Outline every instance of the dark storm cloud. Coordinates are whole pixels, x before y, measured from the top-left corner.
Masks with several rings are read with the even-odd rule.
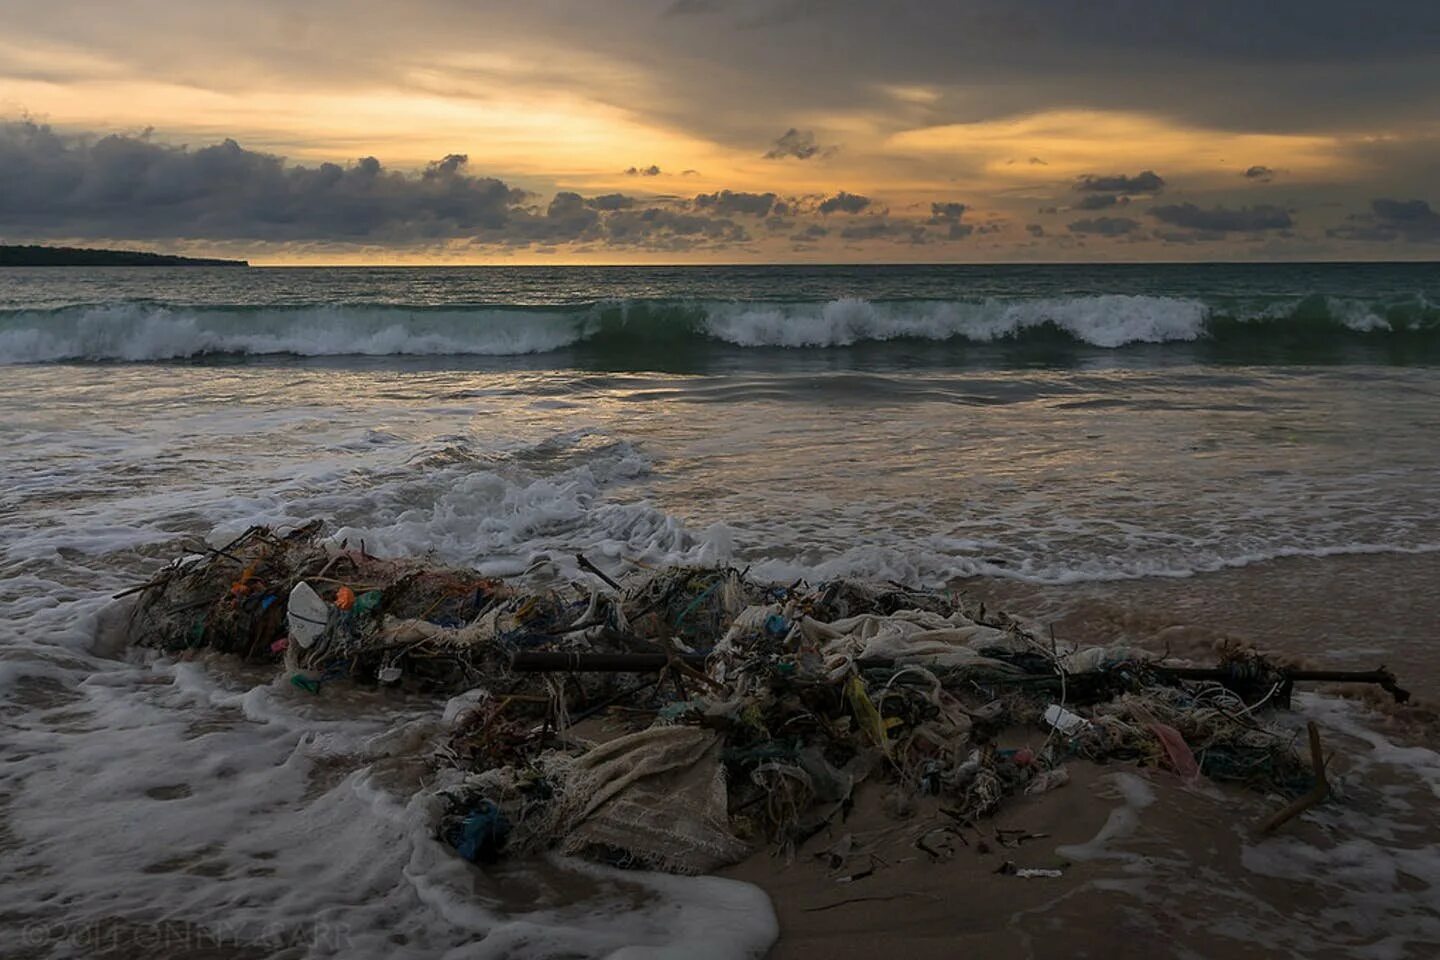
[[[1231,209],[1219,205],[1205,210],[1191,203],[1153,207],[1148,213],[1153,217],[1169,225],[1201,231],[1221,233],[1234,232],[1253,232],[1291,228],[1294,224],[1290,212],[1281,207],[1267,204]]]
[[[1103,176],[1089,175],[1079,178],[1074,185],[1074,190],[1082,192],[1099,192],[1129,194],[1161,192],[1165,185],[1164,179],[1151,170],[1146,170],[1132,177],[1121,174]]]
[[[1413,242],[1440,242],[1440,212],[1433,210],[1428,202],[1420,199],[1400,200],[1382,198],[1371,200],[1371,213],[1352,216],[1347,224],[1326,232],[1331,236],[1343,240],[1386,241],[1406,240]]]
[[[791,158],[806,160],[819,156],[828,155],[836,151],[835,147],[824,147],[817,143],[814,131],[802,131],[795,128],[791,128],[775,140],[770,150],[763,157],[767,159],[776,159]]]
[[[623,172],[628,176],[637,176],[650,177],[659,176],[662,172],[660,167],[653,164],[647,167],[638,167],[632,166]]]
[[[505,245],[596,243],[674,249],[748,241],[746,231],[722,215],[696,215],[658,206],[640,210],[635,199],[615,192],[588,199],[572,191],[560,191],[546,204],[536,206],[532,195],[492,177],[469,175],[465,154],[450,154],[413,176],[391,171],[370,156],[347,166],[327,163],[311,167],[290,164],[280,157],[247,149],[232,140],[196,149],[162,145],[143,136],[82,137],[59,134],[45,126],[26,121],[0,124],[0,221],[11,236],[33,238],[190,239],[413,244],[460,240]]]
[[[1270,182],[1274,177],[1277,172],[1264,165],[1254,165],[1249,167],[1243,172],[1242,176],[1247,179],[1262,182]]]
[[[1111,237],[1126,235],[1132,233],[1139,228],[1140,224],[1133,219],[1120,217],[1101,217],[1097,218],[1076,220],[1068,224],[1067,228],[1071,233]]]
[[[745,215],[761,217],[768,215],[776,205],[777,196],[773,192],[759,193],[737,192],[723,190],[715,193],[698,195],[693,200],[696,209],[707,210],[720,215]]]
[[[828,215],[838,212],[849,214],[857,214],[868,208],[871,204],[870,198],[862,195],[852,194],[845,191],[841,191],[835,195],[822,200],[818,207],[819,212],[823,215]]]

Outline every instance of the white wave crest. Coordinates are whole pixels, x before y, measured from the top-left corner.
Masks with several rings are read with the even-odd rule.
[[[251,310],[193,309],[134,302],[51,311],[24,311],[0,317],[0,363],[115,360],[128,361],[174,360],[210,354],[330,356],[452,355],[507,356],[550,352],[587,340],[602,330],[601,313],[593,309],[541,311],[488,307],[412,310],[401,307],[353,306],[277,307]],[[900,339],[996,341],[1050,324],[1089,346],[1114,349],[1128,344],[1191,341],[1203,336],[1210,309],[1198,300],[1145,296],[1103,295],[1029,300],[873,302],[857,298],[791,304],[714,302],[687,306],[668,316],[664,304],[613,305],[620,326],[606,332],[634,339],[637,346],[666,323],[688,325],[697,306],[703,319],[697,334],[738,347],[828,348]],[[638,322],[642,312],[652,315],[650,322]]]
[[[899,339],[947,340],[959,337],[988,343],[1049,324],[1092,346],[1114,348],[1128,344],[1194,340],[1203,335],[1209,308],[1198,300],[1132,295],[1103,295],[1095,296],[1009,301],[989,300],[983,302],[945,301],[876,304],[856,297],[819,304],[760,304],[712,305],[704,329],[713,337],[739,346],[822,347],[849,346],[860,342]]]
[[[0,363],[27,363],[70,360],[169,360],[212,354],[331,356],[354,355],[516,355],[546,352],[567,346],[583,336],[577,316],[505,309],[408,310],[403,308],[351,308],[334,306],[236,311],[196,311],[138,303],[125,303],[53,312],[22,312],[0,320]]]

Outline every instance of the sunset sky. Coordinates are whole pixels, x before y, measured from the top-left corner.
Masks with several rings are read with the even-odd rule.
[[[1237,2],[1014,0],[872,3],[843,0],[531,0],[527,2],[262,0],[5,0],[0,60],[0,240],[122,245],[247,257],[257,263],[521,263],[1331,259],[1433,259],[1440,251],[1440,7],[1432,0]]]

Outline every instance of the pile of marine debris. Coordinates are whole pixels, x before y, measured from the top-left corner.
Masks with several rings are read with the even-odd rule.
[[[129,632],[135,642],[175,653],[203,647],[280,665],[293,685],[318,696],[331,683],[381,684],[458,697],[453,726],[432,751],[448,806],[437,834],[471,860],[552,847],[618,864],[700,873],[742,858],[759,843],[787,852],[848,817],[861,782],[882,783],[894,797],[928,797],[958,824],[974,824],[1016,794],[1042,792],[1065,784],[1071,761],[1128,762],[1232,782],[1313,802],[1324,786],[1323,763],[1301,760],[1294,731],[1267,724],[1257,714],[1287,705],[1295,680],[1370,681],[1404,697],[1390,672],[1342,673],[1286,669],[1250,651],[1232,651],[1215,667],[1180,666],[1138,647],[1068,649],[1020,621],[949,593],[864,581],[764,583],[732,568],[640,567],[617,580],[580,556],[585,581],[547,588],[493,579],[424,560],[388,560],[325,538],[318,522],[283,534],[263,527],[175,562],[134,590]],[[1019,726],[1044,735],[1040,749],[1001,749],[996,741]]]

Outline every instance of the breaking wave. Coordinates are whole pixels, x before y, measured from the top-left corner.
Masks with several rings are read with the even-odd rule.
[[[1440,308],[1421,298],[1378,304],[1320,296],[1248,303],[1211,303],[1200,299],[1139,295],[1096,295],[1025,299],[872,301],[858,298],[797,302],[637,300],[544,308],[509,305],[427,306],[366,305],[196,307],[140,301],[0,312],[0,363],[175,360],[213,355],[370,356],[520,356],[572,348],[597,352],[651,350],[700,352],[710,348],[836,348],[891,341],[949,343],[1060,342],[1111,350],[1138,344],[1288,340],[1316,343],[1393,338],[1440,340]]]

